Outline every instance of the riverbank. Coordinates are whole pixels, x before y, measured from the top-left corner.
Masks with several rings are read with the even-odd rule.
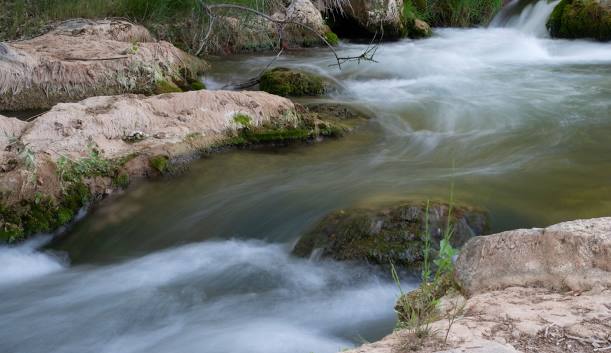
[[[460,352],[473,353],[496,352],[595,352],[608,350],[611,345],[611,308],[609,300],[611,293],[611,217],[567,222],[540,229],[516,230],[474,238],[464,246],[456,263],[455,278],[464,296],[457,292],[450,292],[439,300],[432,313],[418,313],[431,316],[415,325],[411,322],[404,322],[396,332],[380,341],[349,351],[353,353]],[[409,293],[396,306],[402,310],[404,304],[416,306],[416,294]]]
[[[127,187],[132,179],[170,173],[179,164],[219,148],[280,144],[302,141],[314,141],[326,137],[338,137],[351,129],[351,123],[358,123],[362,117],[345,109],[314,107],[315,111],[293,104],[290,100],[261,92],[198,91],[194,92],[167,94],[149,97],[133,95],[88,98],[78,103],[62,103],[28,123],[3,116],[2,171],[0,182],[3,191],[2,208],[2,240],[13,242],[37,233],[52,231],[70,221],[81,207],[118,189]]]

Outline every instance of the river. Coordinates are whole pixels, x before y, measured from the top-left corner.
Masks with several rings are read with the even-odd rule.
[[[378,63],[345,64],[340,71],[326,50],[310,50],[281,57],[276,65],[306,68],[326,76],[341,88],[330,93],[329,100],[359,105],[374,113],[371,122],[346,138],[313,145],[261,151],[233,151],[205,157],[176,178],[135,185],[127,192],[103,202],[66,234],[49,245],[45,236],[13,248],[0,248],[0,351],[8,353],[165,352],[202,352],[331,353],[389,334],[394,324],[393,304],[399,289],[386,277],[357,266],[292,258],[288,253],[298,237],[331,210],[415,197],[446,199],[452,182],[455,186],[455,198],[461,203],[477,205],[490,211],[493,231],[550,224],[565,220],[611,215],[611,45],[585,41],[552,40],[546,37],[543,22],[555,4],[541,1],[516,13],[501,13],[487,29],[436,29],[434,38],[418,41],[405,40],[381,45],[375,57]],[[272,56],[246,56],[217,61],[208,79],[210,88],[257,74]],[[361,52],[365,45],[341,44],[341,55]],[[415,287],[416,281],[404,278],[403,290]]]

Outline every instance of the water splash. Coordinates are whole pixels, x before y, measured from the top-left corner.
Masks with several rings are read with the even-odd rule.
[[[512,28],[525,33],[539,37],[548,37],[549,35],[546,27],[546,23],[549,17],[560,0],[550,1],[544,0],[532,1],[526,2],[522,0],[514,0],[496,15],[489,27]]]
[[[50,241],[51,236],[40,236],[20,245],[11,247],[5,246],[0,247],[0,264],[2,264],[2,271],[0,271],[0,286],[10,285],[14,285],[20,282],[24,282],[41,276],[60,271],[66,267],[66,260],[52,254],[38,251],[40,248]]]

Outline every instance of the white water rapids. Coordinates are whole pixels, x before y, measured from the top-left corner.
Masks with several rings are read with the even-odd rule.
[[[238,152],[209,158],[186,175],[167,182],[146,184],[96,211],[76,227],[59,246],[77,263],[70,265],[60,251],[38,250],[38,242],[0,249],[0,352],[7,353],[183,353],[200,352],[331,353],[389,333],[394,323],[393,304],[399,292],[393,282],[349,264],[311,262],[289,256],[290,244],[327,212],[371,198],[412,195],[444,197],[453,174],[458,198],[490,209],[495,230],[534,225],[541,226],[564,219],[596,216],[611,212],[611,144],[611,45],[586,41],[551,40],[544,31],[546,19],[556,2],[538,1],[511,15],[513,3],[485,29],[436,29],[433,38],[417,41],[408,40],[382,45],[375,58],[380,62],[334,68],[327,52],[314,50],[282,58],[278,64],[309,68],[325,75],[343,87],[332,98],[362,104],[374,112],[373,130],[346,139],[276,154]],[[270,57],[250,57],[227,63],[230,74],[252,73],[266,65]],[[343,44],[341,54],[360,53],[363,45]],[[404,290],[416,285],[407,279]]]

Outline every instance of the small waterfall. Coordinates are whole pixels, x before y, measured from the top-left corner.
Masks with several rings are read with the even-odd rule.
[[[502,9],[492,21],[490,27],[512,28],[538,37],[546,37],[549,35],[546,27],[546,22],[554,9],[560,0],[549,1],[547,0],[514,0]]]

